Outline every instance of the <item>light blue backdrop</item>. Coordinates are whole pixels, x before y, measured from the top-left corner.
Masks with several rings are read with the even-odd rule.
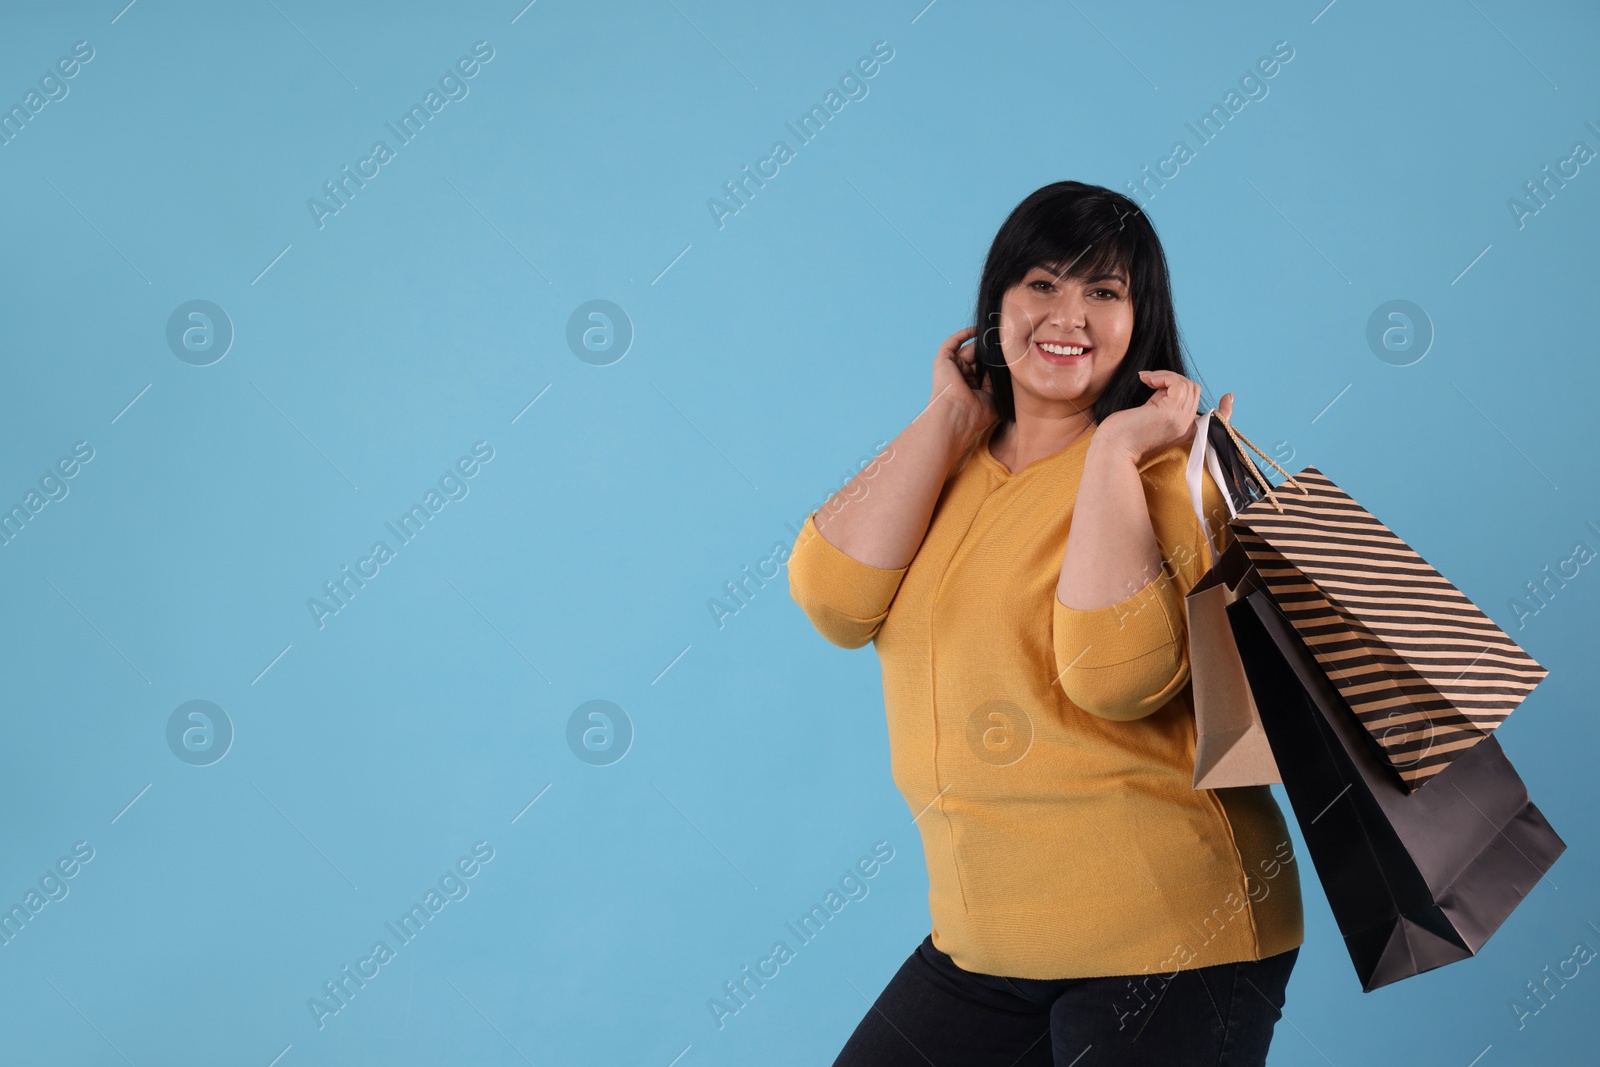
[[[101,1],[7,7],[0,19],[3,223],[4,375],[0,395],[0,506],[17,512],[0,553],[6,619],[0,904],[42,902],[0,948],[6,1060],[74,1064],[826,1064],[929,925],[920,841],[890,777],[877,660],[827,645],[773,578],[719,621],[709,603],[793,541],[796,526],[924,405],[937,343],[967,323],[983,254],[1006,212],[1037,186],[1068,177],[1118,188],[1167,168],[1140,193],[1171,257],[1180,321],[1209,400],[1237,391],[1236,423],[1291,469],[1317,464],[1452,579],[1552,672],[1498,735],[1570,850],[1478,957],[1363,995],[1309,863],[1303,869],[1308,931],[1272,1063],[1572,1063],[1591,1053],[1600,977],[1584,966],[1534,1014],[1527,988],[1600,939],[1594,823],[1600,582],[1574,548],[1600,549],[1592,305],[1600,198],[1596,11],[1578,2],[1134,4],[891,2],[756,6],[695,0],[435,4]],[[786,931],[876,847],[890,856],[809,944]],[[782,938],[797,954],[720,1027],[707,1005]],[[791,153],[734,214],[723,185],[762,165],[780,139]],[[838,112],[805,144],[789,127],[834,91]],[[433,888],[435,913],[408,943],[388,930]],[[1387,337],[1369,344],[1369,319],[1397,299],[1415,306]],[[571,728],[596,699],[613,703],[611,736]],[[1293,56],[1268,79],[1240,82],[1280,42]],[[339,1005],[324,988],[361,967],[371,976]],[[1208,144],[1189,129],[1216,104],[1227,117]],[[1567,567],[1540,604],[1524,589]],[[419,104],[410,141],[390,130]],[[417,504],[412,537],[390,531]]]

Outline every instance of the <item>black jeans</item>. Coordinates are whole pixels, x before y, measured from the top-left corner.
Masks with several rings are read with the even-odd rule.
[[[1262,1067],[1277,1022],[1299,947],[1256,961],[1216,965],[1164,974],[1045,980],[1011,978],[964,971],[933,945],[930,934],[899,969],[846,1043],[833,1067],[1135,1067]]]

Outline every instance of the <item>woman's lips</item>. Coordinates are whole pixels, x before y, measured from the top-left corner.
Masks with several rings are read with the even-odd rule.
[[[1046,351],[1039,342],[1035,342],[1034,348],[1041,358],[1050,363],[1060,365],[1075,365],[1084,362],[1092,355],[1093,349],[1085,346],[1080,355],[1059,355]],[[1079,347],[1077,346],[1056,346],[1060,347]]]

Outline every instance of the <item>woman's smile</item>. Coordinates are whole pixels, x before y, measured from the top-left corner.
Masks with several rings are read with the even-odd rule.
[[[1078,344],[1068,344],[1064,342],[1035,341],[1034,348],[1041,358],[1051,364],[1072,366],[1087,362],[1093,351],[1092,347]]]

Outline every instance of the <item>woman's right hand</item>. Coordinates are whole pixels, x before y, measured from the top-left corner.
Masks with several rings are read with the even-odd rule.
[[[966,437],[988,426],[998,418],[993,396],[993,376],[985,373],[980,386],[975,338],[977,327],[967,327],[953,334],[943,342],[938,352],[933,369],[932,391],[929,406],[946,405]]]

